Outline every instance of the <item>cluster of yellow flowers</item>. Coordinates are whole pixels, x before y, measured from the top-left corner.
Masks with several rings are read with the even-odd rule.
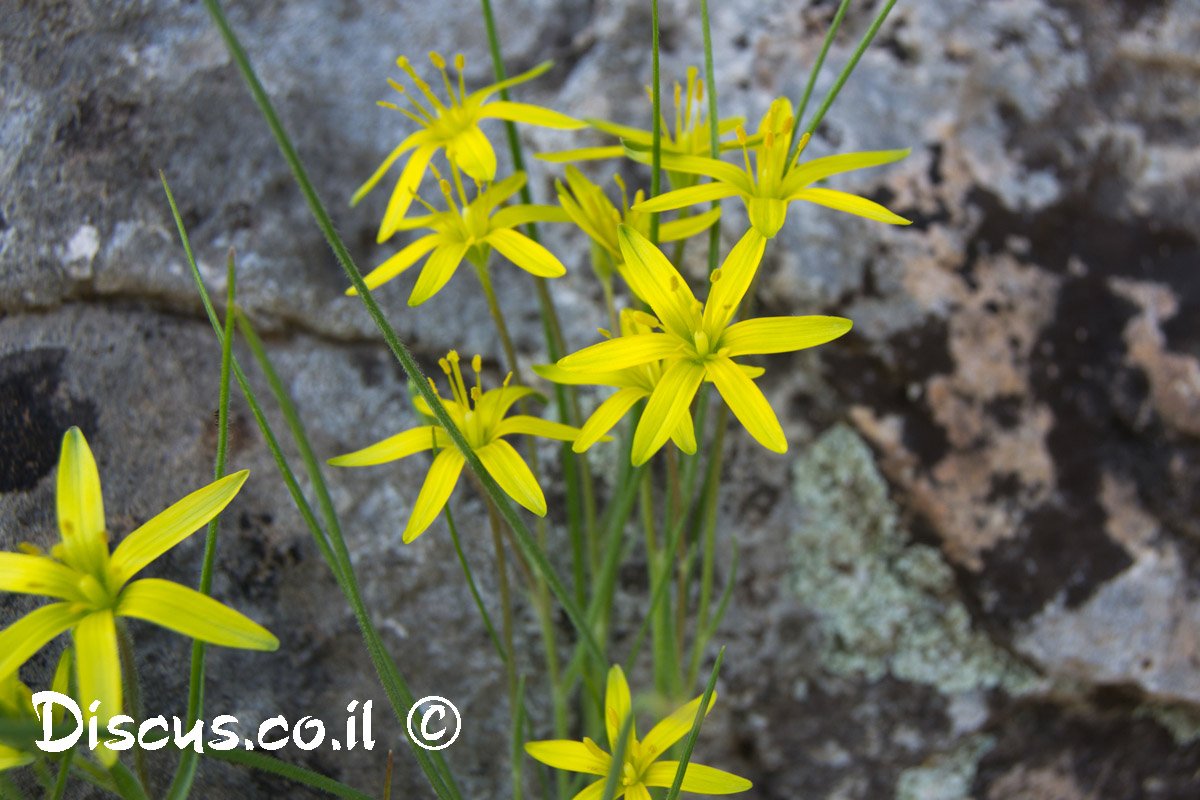
[[[403,153],[412,152],[392,192],[378,236],[381,244],[399,230],[433,231],[406,245],[364,278],[370,289],[392,279],[429,254],[408,302],[415,307],[445,286],[464,257],[483,271],[492,248],[530,274],[546,278],[562,275],[565,268],[551,252],[515,229],[530,222],[572,222],[592,239],[607,292],[612,270],[623,278],[638,305],[616,314],[605,340],[533,370],[542,378],[561,384],[610,386],[617,389],[579,429],[523,414],[505,418],[509,409],[533,390],[510,385],[482,392],[479,355],[472,360],[477,384],[467,389],[454,350],[441,362],[454,398],[444,402],[448,413],[497,484],[520,505],[541,516],[547,512],[543,493],[525,461],[502,437],[522,433],[570,442],[581,453],[605,436],[637,402],[646,401],[632,441],[631,463],[642,465],[670,439],[686,454],[698,447],[690,409],[702,382],[710,381],[751,436],[770,451],[785,452],[788,444],[778,419],[754,381],[763,370],[734,360],[743,356],[794,351],[829,342],[850,330],[850,320],[827,316],[736,318],[770,240],[782,229],[790,202],[802,200],[897,225],[908,221],[866,198],[813,185],[835,174],[903,159],[908,150],[854,153],[799,162],[808,137],[802,137],[792,155],[795,118],[786,98],[774,101],[752,137],[737,118],[718,122],[719,135],[735,134],[720,150],[742,149],[744,170],[712,154],[709,122],[702,111],[703,83],[691,69],[685,87],[675,85],[675,132],[660,134],[660,162],[674,190],[646,200],[639,190],[630,202],[623,179],[615,177],[623,198],[620,210],[573,165],[557,185],[559,205],[503,204],[526,184],[522,171],[496,183],[496,157],[478,123],[487,117],[562,129],[590,127],[620,138],[620,144],[540,155],[550,162],[626,157],[650,164],[653,133],[599,120],[579,121],[541,107],[488,99],[501,90],[544,73],[547,65],[467,95],[462,76],[463,56],[456,56],[457,92],[440,54],[429,54],[447,89],[443,101],[403,57],[398,63],[422,97],[393,81],[391,86],[411,103],[412,110],[384,102],[419,124],[353,197],[357,203]],[[712,273],[706,299],[698,300],[685,278],[650,238],[652,214],[736,196],[744,201],[752,225]],[[437,452],[404,531],[404,542],[412,541],[429,527],[449,498],[465,463],[447,434],[436,423],[407,430],[360,451],[330,460],[336,466],[380,464],[434,448]],[[678,763],[655,761],[690,729],[700,698],[656,726],[641,742],[629,733],[617,796],[649,799],[647,787],[671,785]],[[590,740],[529,742],[527,754],[553,767],[607,777],[613,758]],[[706,766],[688,765],[682,788],[693,793],[724,794],[749,789],[750,781]],[[629,690],[620,667],[613,667],[608,678],[605,721],[610,745],[616,750],[622,718],[630,711]],[[664,223],[657,231],[659,241],[679,241],[706,230],[719,220],[719,208]],[[434,171],[448,209],[440,211],[417,194],[426,169]],[[575,800],[593,800],[603,795],[604,778],[577,793]],[[430,164],[439,148],[449,163],[448,180]],[[414,198],[430,213],[406,219],[405,215]],[[468,198],[463,174],[475,181],[475,199]],[[418,398],[417,410],[431,417],[431,409]]]

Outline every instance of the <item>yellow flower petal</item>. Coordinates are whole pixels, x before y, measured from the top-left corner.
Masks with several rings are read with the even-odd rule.
[[[431,449],[435,443],[440,448],[452,446],[452,441],[447,433],[439,426],[427,425],[411,429],[392,436],[366,448],[327,460],[329,465],[343,467],[373,465],[391,462],[419,452]]]
[[[709,157],[686,155],[664,152],[661,156],[661,165],[663,169],[675,172],[707,176],[732,186],[742,193],[753,194],[753,185],[749,176],[744,170],[731,164]],[[627,146],[626,153],[631,159],[648,164],[652,162],[652,152],[641,147],[631,148]]]
[[[160,579],[142,579],[129,584],[121,593],[116,610],[118,616],[140,618],[198,640],[224,646],[258,650],[275,651],[279,645],[278,639],[264,628],[243,615],[208,596],[179,584]]]
[[[787,442],[777,418],[758,387],[728,358],[719,357],[711,360],[706,365],[714,383],[733,413],[752,436],[767,449],[780,453],[787,452]]]
[[[476,413],[484,417],[484,426],[488,428],[494,428],[509,410],[513,404],[526,397],[532,396],[542,398],[532,388],[521,386],[509,386],[487,391],[476,404]]]
[[[377,236],[377,243],[384,243],[397,229],[397,225],[405,215],[413,199],[414,193],[419,187],[431,159],[437,147],[433,145],[426,144],[417,148],[410,157],[403,170],[392,193]]]
[[[696,328],[693,309],[697,302],[685,280],[660,250],[634,228],[623,224],[618,227],[618,238],[627,268],[625,272],[633,290],[638,296],[644,298],[667,329],[684,340],[690,340]]]
[[[705,374],[705,367],[691,361],[681,360],[665,371],[649,400],[635,433],[631,455],[632,464],[637,467],[648,460],[668,439],[683,415],[687,414],[688,408]]]
[[[519,171],[506,178],[489,186],[472,205],[476,204],[486,209],[488,214],[498,206],[506,201],[524,187],[527,181],[526,172]]]
[[[697,442],[695,438],[694,423],[689,412],[684,412],[671,434],[670,438],[683,453],[691,455],[697,451]]]
[[[113,611],[106,609],[90,613],[83,617],[74,628],[74,636],[80,705],[86,718],[90,717],[88,710],[93,701],[100,700],[95,716],[99,719],[101,727],[113,716],[121,713],[122,690],[120,666]],[[100,747],[96,753],[103,758],[103,753],[109,749]]]
[[[651,800],[651,796],[643,783],[639,782],[630,785],[626,788],[625,793],[626,800]]]
[[[65,600],[79,600],[82,596],[78,590],[79,573],[67,566],[47,557],[12,553],[0,553],[0,591],[50,596]]]
[[[429,234],[414,241],[389,258],[365,276],[364,281],[368,288],[372,290],[402,273],[436,247],[447,242],[443,234]],[[351,296],[357,295],[357,290],[352,286],[346,290],[346,295]]]
[[[477,125],[471,125],[455,135],[446,145],[447,158],[452,161],[465,173],[472,178],[482,183],[489,183],[495,180],[496,166],[496,158],[494,150],[486,136]]]
[[[381,179],[395,161],[406,152],[422,143],[429,135],[425,129],[421,129],[405,138],[387,157],[367,181],[355,191],[350,202],[351,207],[356,205]]]
[[[224,509],[240,490],[249,475],[246,469],[227,476],[186,496],[129,534],[112,553],[111,565],[118,585],[122,584],[138,571],[204,525]]]
[[[491,435],[496,438],[510,435],[523,434],[563,441],[575,441],[580,432],[578,428],[528,415],[515,415],[504,419],[496,426]]]
[[[819,188],[807,188],[790,195],[789,200],[803,200],[871,219],[891,224],[908,225],[912,221],[895,214],[878,203],[848,193]]]
[[[745,791],[753,787],[752,782],[728,772],[698,764],[688,763],[681,789],[685,792],[714,795],[719,794],[730,794]],[[679,762],[674,760],[652,764],[643,776],[644,783],[648,786],[661,787],[670,787],[673,783]]]
[[[816,159],[796,165],[787,174],[782,187],[783,196],[790,195],[806,186],[835,174],[894,162],[903,159],[911,153],[911,149],[862,152],[834,155]]]
[[[779,232],[786,220],[787,202],[779,197],[749,197],[746,204],[750,221],[753,227],[765,237],[772,238]]]
[[[441,511],[450,495],[460,475],[465,459],[457,449],[449,448],[439,452],[435,458],[419,494],[403,535],[403,542],[409,543],[426,530]]]
[[[561,163],[586,160],[597,160],[622,157],[624,153],[623,147],[619,145],[610,146],[592,147],[538,154],[534,157],[540,160],[555,163]]]
[[[605,699],[605,725],[610,748],[615,751],[622,726],[626,717],[631,714],[631,697],[629,687],[623,671],[619,665],[615,665],[610,668],[607,677]],[[629,735],[636,740],[636,724],[631,724]]]
[[[469,106],[482,103],[493,93],[519,84],[530,80],[539,76],[552,68],[554,62],[547,60],[524,72],[477,91],[468,96],[464,105]]]
[[[759,232],[752,228],[738,241],[721,266],[718,279],[712,282],[709,296],[704,307],[703,322],[704,329],[714,344],[719,341],[725,327],[736,312],[752,282],[765,248],[765,240]]]
[[[590,784],[574,796],[573,800],[600,800],[603,796],[606,779],[603,778]],[[619,789],[614,798],[620,797],[622,793]]]
[[[660,226],[660,242],[669,242],[688,238],[708,229],[720,218],[721,210],[718,208],[699,214],[665,223]],[[720,184],[705,184],[705,186],[720,186]]]
[[[490,225],[492,229],[505,228],[515,228],[533,222],[570,222],[571,218],[565,209],[558,206],[532,204],[534,205],[518,205],[500,209],[490,218]]]
[[[605,753],[595,753],[582,742],[567,740],[550,740],[526,743],[524,749],[529,756],[553,768],[603,776],[607,776],[611,763],[611,756]]]
[[[20,767],[29,764],[36,760],[35,756],[31,754],[23,752],[7,745],[0,744],[0,772],[10,769]]]
[[[427,300],[443,287],[454,274],[468,249],[468,245],[464,243],[447,244],[437,246],[423,268],[408,301],[410,307],[418,306]]]
[[[739,194],[738,187],[729,183],[716,182],[703,184],[664,193],[653,198],[633,205],[633,210],[641,212],[659,212],[681,208],[700,203],[727,198]],[[665,239],[660,237],[660,241],[672,241]]]
[[[765,317],[738,322],[726,328],[721,341],[721,348],[728,348],[730,357],[751,354],[763,354],[789,352],[819,345],[837,338],[849,331],[853,323],[845,318],[829,316],[810,315],[795,317]]]
[[[673,745],[690,732],[703,696],[696,698],[677,709],[653,727],[641,742],[644,761],[642,767],[661,756]],[[716,701],[717,695],[715,691],[711,696],[706,715],[710,712]]]
[[[652,145],[653,136],[651,132],[641,130],[633,127],[594,118],[584,118],[585,122],[591,127],[622,139],[640,143],[644,142],[648,146]]]
[[[80,429],[72,426],[64,435],[57,476],[57,516],[68,563],[81,570],[101,572],[108,555],[108,546],[100,483],[94,457]]]
[[[567,385],[588,385],[626,387],[632,387],[640,384],[628,371],[621,370],[586,372],[565,370],[555,365],[533,365],[532,370],[539,376],[546,380],[556,383]]]
[[[83,616],[83,612],[73,611],[71,603],[55,603],[35,609],[0,632],[0,676],[14,671],[45,644],[59,634],[71,627]]]
[[[565,274],[565,268],[559,260],[543,246],[523,234],[507,228],[501,228],[490,232],[484,240],[520,268],[538,277],[558,277]]]
[[[590,372],[600,371],[609,372],[637,366],[661,359],[679,355],[680,343],[676,337],[663,333],[646,333],[603,341],[560,359],[557,366],[567,371]]]
[[[586,127],[585,123],[555,111],[534,105],[508,101],[495,101],[484,106],[480,112],[480,118],[494,118],[551,128],[572,130]]]
[[[475,451],[490,475],[505,492],[523,507],[540,516],[544,516],[547,510],[544,496],[527,464],[509,443],[501,439],[496,439]]]
[[[623,388],[601,403],[581,428],[572,448],[574,452],[581,453],[585,451],[607,434],[638,400],[648,396],[648,392],[639,388]]]

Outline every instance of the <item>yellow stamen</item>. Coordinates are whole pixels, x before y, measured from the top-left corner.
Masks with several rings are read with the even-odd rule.
[[[606,329],[602,328],[597,328],[600,335],[606,339],[612,339],[612,333]]]

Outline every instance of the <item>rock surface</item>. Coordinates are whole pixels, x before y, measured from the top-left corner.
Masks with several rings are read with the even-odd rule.
[[[742,558],[719,641],[728,646],[718,703],[696,757],[752,778],[757,798],[1141,798],[1195,800],[1200,786],[1200,283],[1200,131],[1195,83],[1200,67],[1200,4],[1195,0],[901,0],[812,141],[809,155],[912,146],[904,162],[836,177],[830,185],[874,198],[915,222],[898,229],[816,207],[796,207],[768,250],[756,301],[767,314],[835,313],[855,320],[853,333],[815,351],[765,358],[762,386],[790,437],[789,455],[766,454],[735,425],[727,444],[720,552],[737,536]],[[222,293],[227,249],[237,248],[239,302],[262,332],[322,458],[359,448],[413,423],[403,379],[326,246],[201,3],[11,3],[0,19],[0,548],[54,540],[54,471],[62,430],[79,424],[98,458],[111,534],[118,537],[211,478],[220,351],[199,305],[159,182],[160,168],[172,184],[211,292]],[[397,748],[396,797],[427,796],[346,606],[278,476],[248,408],[235,391],[230,463],[253,474],[223,522],[215,594],[280,636],[275,655],[211,649],[207,703],[251,726],[274,714],[340,719],[349,700],[375,699],[376,751],[285,750],[286,758],[377,793],[389,747]],[[395,251],[374,242],[387,188],[349,209],[347,198],[409,129],[395,113],[376,107],[398,55],[465,52],[469,87],[490,82],[486,37],[473,3],[385,4],[367,0],[234,3],[228,12],[355,259],[371,267]],[[446,753],[467,797],[506,796],[508,718],[503,673],[465,587],[442,523],[408,546],[398,540],[426,466],[414,460],[372,469],[327,471],[368,605],[415,693],[451,697],[466,717],[462,738]],[[648,117],[648,3],[522,0],[497,10],[510,73],[553,57],[553,71],[518,90],[519,99],[644,127]],[[837,4],[778,0],[713,4],[714,53],[723,112],[756,121],[776,95],[798,98]],[[483,353],[493,380],[503,359],[481,295],[467,269],[418,310],[404,305],[412,278],[378,292],[386,314],[429,372],[446,349]],[[551,227],[546,240],[569,271],[550,285],[571,346],[593,342],[603,306],[581,239]],[[148,709],[181,713],[188,641],[148,625],[135,626]],[[500,264],[493,274],[524,364],[547,359],[528,276]],[[662,2],[662,75],[671,80],[702,59],[696,3]],[[459,525],[486,604],[497,603],[484,510],[466,481],[454,495]],[[279,780],[205,760],[195,797],[305,796]],[[853,1],[813,97],[822,98],[879,4]],[[648,594],[640,566],[622,581],[613,648],[623,659]],[[195,582],[203,541],[194,536],[151,568],[162,577]],[[596,133],[521,129],[535,152],[608,142]],[[539,630],[529,608],[517,609],[523,663],[537,677]],[[557,168],[531,164],[534,197],[549,203]],[[46,682],[61,640],[21,672],[29,683]],[[565,552],[561,490],[550,490],[552,542]],[[724,249],[745,226],[740,204],[725,203]],[[4,625],[41,602],[6,594]],[[238,351],[262,400],[270,396],[246,352]],[[171,759],[151,762],[163,791]],[[617,165],[605,161],[590,173],[605,182]],[[700,248],[690,249],[685,267],[702,270]],[[649,173],[620,168],[638,186]]]

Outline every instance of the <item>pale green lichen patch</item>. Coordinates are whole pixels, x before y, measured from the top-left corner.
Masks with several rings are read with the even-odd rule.
[[[1184,747],[1200,739],[1200,708],[1185,704],[1148,703],[1138,708],[1135,716],[1151,718],[1168,731],[1177,745]]]
[[[949,694],[1000,686],[1014,695],[1034,689],[1039,677],[972,627],[970,615],[956,593],[953,573],[936,548],[912,543],[866,443],[849,426],[834,426],[803,452],[794,464],[794,486],[799,511],[791,540],[796,558],[790,586],[820,618],[823,668],[835,674],[875,681],[888,674],[898,679],[930,686]]]
[[[979,761],[996,745],[993,737],[986,735],[976,735],[969,738],[953,749],[930,758],[921,766],[908,769],[901,773],[896,788],[896,800],[971,800],[970,788],[977,772]]]

